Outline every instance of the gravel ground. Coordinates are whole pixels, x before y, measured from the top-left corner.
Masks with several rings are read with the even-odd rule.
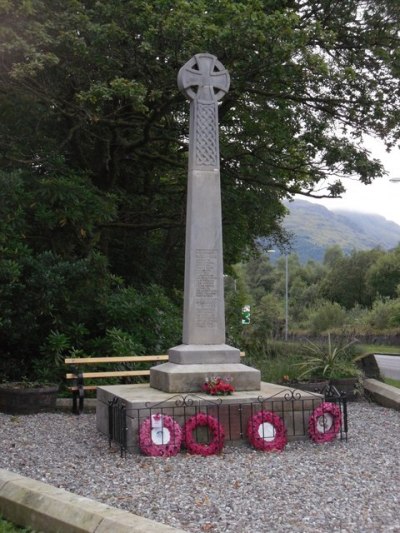
[[[79,417],[66,413],[13,416],[0,414],[0,467],[37,479],[82,495],[194,533],[274,533],[290,531],[299,532],[400,532],[400,412],[362,402],[349,404],[349,440],[320,445],[307,442],[289,443],[282,453],[264,453],[254,451],[245,445],[225,448],[221,456],[204,457],[181,454],[171,458],[152,458],[136,455],[121,459],[116,448],[109,449],[107,438],[97,433],[94,414],[84,414]]]

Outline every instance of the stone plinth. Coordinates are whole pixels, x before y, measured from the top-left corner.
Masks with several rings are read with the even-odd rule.
[[[261,375],[259,370],[247,366],[240,363],[240,350],[224,344],[207,345],[203,344],[182,344],[169,350],[169,362],[151,367],[150,380],[151,387],[170,393],[200,392],[206,378],[220,377],[225,378],[230,378],[236,391],[260,390]]]
[[[190,364],[197,364],[201,365],[206,364],[235,364],[240,363],[240,350],[225,344],[216,344],[212,345],[208,344],[182,344],[170,349],[168,352],[170,363],[185,365]]]
[[[150,383],[151,387],[168,393],[191,392],[199,392],[207,377],[212,378],[216,376],[227,377],[231,379],[236,391],[252,391],[259,390],[261,379],[260,371],[242,364],[176,364],[168,362],[151,368]]]
[[[199,412],[205,412],[217,418],[224,428],[226,441],[232,443],[246,442],[246,428],[249,417],[261,410],[272,410],[284,420],[287,431],[288,441],[308,439],[307,430],[309,417],[313,411],[324,399],[321,395],[291,389],[276,385],[261,382],[260,390],[236,392],[231,396],[213,398],[204,394],[172,395],[153,388],[146,384],[134,385],[119,385],[98,387],[96,411],[97,429],[102,433],[108,436],[109,426],[109,419],[108,402],[116,397],[123,402],[126,407],[127,433],[127,451],[138,452],[138,430],[142,422],[151,415],[158,413],[171,416],[181,425],[191,416]]]

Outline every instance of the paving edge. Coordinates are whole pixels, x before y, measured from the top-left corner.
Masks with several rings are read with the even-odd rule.
[[[16,524],[46,533],[83,533],[87,532],[104,533],[165,533],[187,533],[183,530],[171,527],[107,505],[69,492],[42,482],[31,479],[4,469],[0,469],[0,513],[8,520]]]
[[[395,387],[387,384],[375,379],[370,378],[364,380],[363,383],[364,389],[371,395],[373,400],[378,404],[398,410],[400,410],[400,388]]]

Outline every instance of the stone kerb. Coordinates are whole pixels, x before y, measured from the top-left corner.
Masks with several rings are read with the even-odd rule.
[[[372,398],[379,404],[393,409],[400,410],[400,388],[390,385],[376,379],[370,378],[363,381],[363,387]]]
[[[69,492],[0,468],[0,513],[7,519],[15,523],[26,527],[30,527],[37,531],[64,533],[111,533],[186,533],[182,530],[174,528],[107,505]]]

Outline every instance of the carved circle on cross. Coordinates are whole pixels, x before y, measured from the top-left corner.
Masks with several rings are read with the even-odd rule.
[[[191,100],[197,100],[203,102],[215,102],[223,97],[228,92],[230,84],[230,77],[228,72],[217,58],[211,54],[201,53],[194,56],[181,68],[178,74],[178,88]]]

